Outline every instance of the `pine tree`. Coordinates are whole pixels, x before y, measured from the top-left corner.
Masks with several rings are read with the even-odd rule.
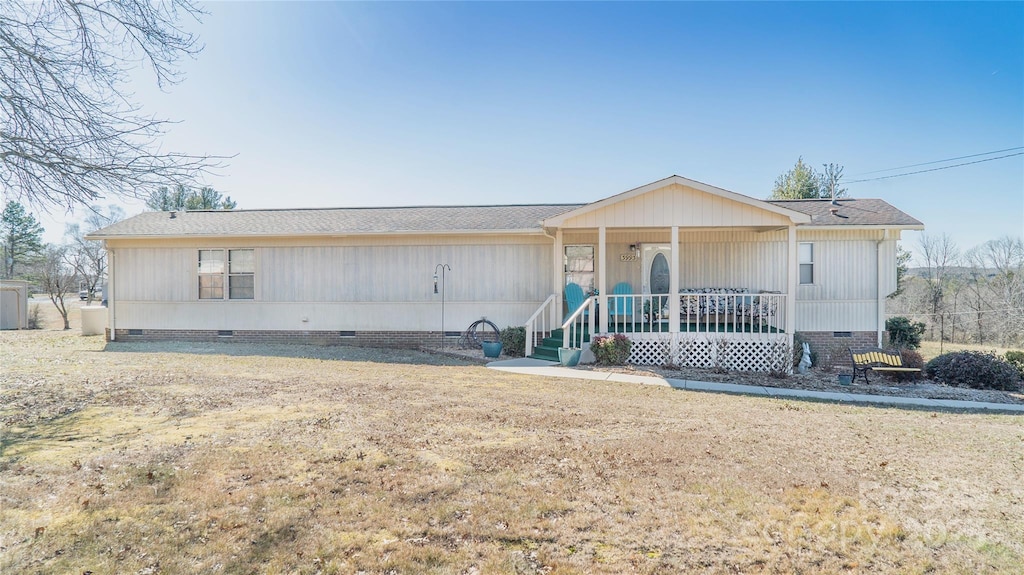
[[[44,229],[40,223],[20,203],[12,201],[7,203],[0,218],[0,238],[2,238],[3,276],[7,280],[16,277],[17,268],[26,266],[40,255],[43,249],[42,236]]]

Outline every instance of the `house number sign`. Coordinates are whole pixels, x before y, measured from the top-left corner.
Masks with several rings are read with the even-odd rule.
[[[636,255],[632,253],[628,254],[620,254],[620,261],[626,262],[631,261],[635,261],[638,259],[637,255]]]

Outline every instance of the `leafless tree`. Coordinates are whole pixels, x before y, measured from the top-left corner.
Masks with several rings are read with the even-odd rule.
[[[196,185],[198,177],[221,165],[222,158],[162,151],[159,144],[170,122],[145,114],[129,92],[129,74],[141,65],[150,68],[161,90],[182,80],[177,65],[181,58],[194,56],[202,49],[197,38],[182,27],[183,18],[199,19],[203,12],[190,0],[44,0],[6,0],[0,4],[0,183],[7,199],[21,199],[42,208],[86,206],[106,194],[145,198],[152,189],[169,184]]]
[[[843,176],[844,167],[840,165],[832,163],[823,164],[822,172],[819,174],[820,184],[820,191],[823,197],[827,197],[833,199],[846,197],[847,193],[847,188],[840,188],[840,182]]]
[[[85,239],[85,235],[125,218],[124,210],[115,205],[110,205],[105,210],[98,206],[91,207],[83,223],[68,224],[65,235],[69,243],[65,254],[66,260],[84,285],[87,293],[87,305],[91,303],[94,296],[106,277],[107,269],[107,254],[102,241]]]
[[[928,282],[929,288],[927,295],[931,316],[929,339],[934,340],[934,335],[935,324],[939,322],[945,295],[945,290],[948,286],[952,269],[959,260],[959,248],[948,233],[937,236],[922,234],[919,241],[919,247],[924,260],[925,278]],[[946,334],[940,329],[940,338]]]
[[[1003,347],[1020,347],[1024,342],[1024,238],[1008,236],[989,241],[964,252],[962,256],[948,236],[923,236],[920,247],[921,258],[917,272],[909,275],[904,292],[892,300],[890,315],[901,315],[928,322],[928,340],[961,341],[983,344],[997,344]]]
[[[67,306],[65,300],[69,293],[75,293],[77,278],[73,268],[67,264],[67,246],[48,245],[45,249],[43,257],[40,262],[37,274],[37,280],[57,309],[63,319],[65,330],[70,329]]]
[[[1003,312],[1001,316],[1003,327],[1000,333],[1003,346],[1010,346],[1017,342],[1019,337],[1024,336],[1024,282],[1024,239],[1005,236],[985,243],[980,248],[987,264],[995,272],[991,278],[990,283],[995,304]]]
[[[986,267],[986,259],[981,248],[975,247],[964,253],[964,262],[966,266],[966,277],[965,290],[967,294],[966,305],[973,311],[972,320],[975,341],[980,344],[984,344],[988,333],[991,329],[988,316],[992,310]]]

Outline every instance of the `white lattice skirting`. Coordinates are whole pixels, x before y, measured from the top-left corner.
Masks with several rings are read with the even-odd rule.
[[[651,334],[627,334],[633,342],[629,362],[638,365],[665,365],[672,364],[684,367],[713,368],[718,367],[729,370],[766,372],[791,370],[792,364],[792,353],[787,334],[760,334],[757,339],[710,333],[655,333]]]

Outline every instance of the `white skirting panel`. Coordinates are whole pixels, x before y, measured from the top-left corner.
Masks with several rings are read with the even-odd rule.
[[[792,354],[786,334],[680,333],[635,333],[626,335],[633,341],[629,362],[640,365],[675,365],[683,367],[720,368],[729,370],[766,372],[781,371],[788,373],[792,368]]]
[[[119,329],[234,330],[335,330],[360,331],[441,331],[441,302],[439,296],[436,302],[424,303],[334,302],[290,302],[286,303],[250,302],[157,302],[122,301],[116,303],[117,324]],[[464,331],[472,322],[485,316],[500,328],[522,325],[542,301],[523,302],[446,302],[444,313],[444,331]]]

